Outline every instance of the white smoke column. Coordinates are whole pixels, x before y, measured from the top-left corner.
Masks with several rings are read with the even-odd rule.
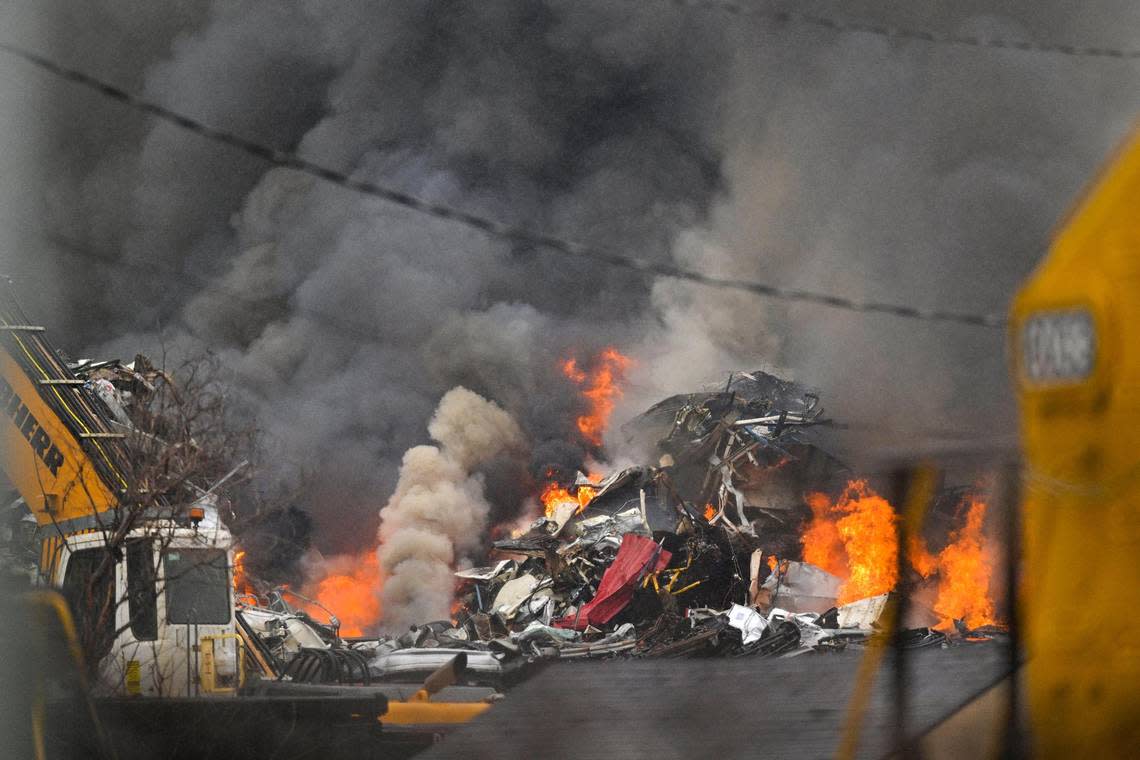
[[[510,415],[498,405],[465,388],[455,387],[443,396],[429,424],[428,433],[440,446],[423,445],[410,448],[404,455],[395,491],[381,513],[379,562],[386,580],[382,592],[383,625],[392,632],[406,629],[409,625],[448,618],[454,585],[453,567],[481,544],[490,508],[484,493],[483,477],[472,470],[498,456],[524,448],[522,431]]]

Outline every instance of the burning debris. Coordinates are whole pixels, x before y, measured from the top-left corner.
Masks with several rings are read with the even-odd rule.
[[[939,574],[938,596],[933,608],[941,616],[945,625],[950,621],[961,620],[968,629],[999,624],[995,611],[994,601],[989,591],[996,560],[993,547],[989,545],[983,533],[983,523],[987,508],[986,502],[972,497],[969,501],[964,524],[952,533],[950,542],[937,558],[936,566]]]
[[[885,499],[871,490],[865,480],[851,482],[838,499],[833,501],[823,493],[812,493],[807,498],[813,517],[802,537],[804,560],[838,576],[848,578],[838,590],[837,601],[845,603],[889,592],[897,582],[897,544],[894,507]]]
[[[580,388],[582,396],[589,402],[590,410],[587,414],[579,416],[576,421],[578,429],[587,442],[596,447],[603,446],[603,436],[617,401],[622,395],[620,383],[633,361],[610,346],[603,350],[592,370],[588,372],[581,369],[575,358],[566,359],[561,366],[564,375]]]
[[[368,552],[357,558],[339,558],[323,563],[323,575],[310,581],[298,596],[299,607],[312,615],[333,614],[326,611],[332,610],[338,619],[340,635],[347,637],[361,637],[371,634],[381,616],[381,600],[374,591],[381,573],[376,553]],[[305,598],[313,598],[316,602],[306,602]]]
[[[538,468],[525,431],[505,408],[462,386],[443,395],[426,428],[433,444],[413,446],[404,455],[396,488],[381,511],[376,550],[328,559],[311,550],[302,563],[304,579],[267,583],[260,572],[290,548],[254,537],[242,541],[232,561],[237,624],[258,694],[297,696],[311,689],[371,689],[390,702],[387,726],[425,740],[418,711],[429,692],[468,717],[480,714],[541,663],[557,659],[788,656],[863,647],[882,631],[898,606],[890,601],[899,581],[898,512],[870,478],[861,478],[831,452],[820,396],[811,389],[760,371],[733,373],[722,387],[667,398],[621,428],[631,445],[647,451],[646,463],[611,468],[602,461],[608,428],[630,361],[614,348],[587,360],[565,359],[559,367],[582,396],[572,418],[583,469],[570,475],[555,465]],[[991,585],[995,560],[985,534],[986,503],[978,489],[945,491],[933,508],[941,534],[908,545],[906,579],[918,588],[903,622],[905,647],[947,646],[1001,636]],[[132,364],[86,363],[76,370],[124,429],[135,430],[159,389],[176,398],[182,390],[140,356]],[[532,495],[522,513],[492,526],[493,479],[512,468],[487,469],[491,462],[511,463]],[[307,522],[288,510],[277,510],[261,520],[275,537],[307,535]],[[217,439],[188,436],[186,445],[209,455]],[[222,457],[208,471],[222,470]]]
[[[553,467],[536,480],[534,521],[496,526],[487,542],[490,507],[481,465],[501,457],[527,458],[525,434],[505,409],[460,386],[443,395],[427,429],[435,444],[407,450],[395,491],[382,511],[377,550],[360,556],[309,560],[306,583],[274,587],[252,580],[263,547],[235,554],[234,585],[247,608],[297,616],[317,631],[298,652],[323,640],[326,647],[360,649],[372,663],[368,678],[385,678],[378,657],[398,651],[443,648],[488,654],[507,672],[536,659],[614,655],[771,654],[847,647],[871,637],[898,581],[896,510],[867,479],[858,477],[826,446],[827,419],[817,391],[760,371],[733,373],[720,388],[666,398],[623,427],[624,435],[650,449],[657,463],[606,471],[593,459],[571,479]],[[915,643],[941,643],[957,631],[990,630],[998,623],[992,591],[993,553],[983,533],[986,503],[976,490],[945,493],[935,510],[947,527],[937,552],[916,539],[906,552],[924,604],[912,605]],[[587,411],[575,420],[582,443],[599,454],[630,360],[611,347],[584,363],[572,357],[561,362],[562,373],[579,389]],[[133,364],[87,364],[79,369],[116,417],[137,414],[132,402],[173,381],[140,356]],[[494,563],[472,567],[488,547]],[[274,653],[284,668],[296,651]],[[372,639],[381,627],[392,635]]]
[[[830,424],[814,390],[760,371],[733,373],[722,387],[667,398],[622,427],[627,439],[649,451],[653,463],[612,469],[588,456],[573,476],[550,466],[526,484],[535,489],[529,517],[493,526],[483,465],[503,458],[525,462],[529,456],[525,433],[506,410],[463,386],[444,394],[427,427],[434,445],[414,446],[405,455],[395,490],[382,510],[377,549],[355,556],[324,558],[312,551],[303,564],[307,580],[275,585],[256,579],[281,548],[252,537],[234,555],[234,583],[245,632],[267,669],[290,681],[380,684],[424,676],[457,652],[467,656],[466,686],[487,699],[528,672],[529,663],[557,658],[780,655],[861,646],[877,632],[898,579],[897,512],[869,479],[859,477],[828,449],[826,433]],[[986,504],[977,489],[944,493],[934,512],[945,528],[935,550],[917,539],[906,552],[919,593],[906,624],[910,646],[925,646],[994,635],[998,621],[991,589],[994,556],[983,532]],[[559,368],[580,393],[584,412],[573,421],[583,450],[599,457],[630,360],[612,347],[587,360],[565,359]],[[179,394],[172,378],[139,356],[132,364],[84,362],[75,368],[126,430],[160,388]],[[306,536],[307,526],[282,511],[271,518]],[[491,562],[473,566],[487,552]]]
[[[898,579],[897,512],[868,479],[859,478],[827,450],[819,433],[829,425],[814,391],[761,372],[735,373],[722,389],[667,398],[625,427],[628,436],[649,436],[658,463],[583,474],[566,483],[550,472],[537,497],[542,509],[532,524],[492,542],[490,565],[470,567],[487,514],[481,480],[471,472],[481,459],[522,447],[521,433],[504,410],[462,388],[445,395],[428,429],[440,445],[409,450],[398,488],[384,511],[380,551],[384,627],[396,634],[351,645],[372,652],[371,677],[384,680],[388,662],[396,652],[413,662],[418,652],[459,650],[494,659],[496,684],[508,682],[533,661],[618,655],[647,657],[772,655],[839,649],[864,644],[876,633]],[[906,621],[908,646],[946,645],[964,631],[982,631],[973,639],[996,635],[991,578],[994,563],[982,530],[986,504],[975,490],[944,493],[936,512],[954,525],[936,553],[919,540],[908,549],[913,575],[931,602],[912,604]],[[583,437],[601,436],[617,392],[612,383],[623,365],[610,357],[588,376],[567,360],[563,369],[589,394],[595,390],[594,419],[578,421]]]

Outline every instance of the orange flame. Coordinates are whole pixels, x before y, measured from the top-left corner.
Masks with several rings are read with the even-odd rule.
[[[832,514],[835,509],[828,497],[822,493],[811,493],[806,496],[807,503],[812,512],[812,519],[801,537],[804,560],[828,572],[841,577],[846,577],[848,573],[846,559],[842,539]]]
[[[938,596],[934,606],[934,611],[944,618],[938,627],[951,627],[953,619],[961,619],[971,629],[986,625],[997,624],[991,587],[993,564],[993,554],[983,535],[983,525],[987,506],[984,501],[975,498],[970,500],[965,524],[951,534],[951,542],[938,556],[939,576]]]
[[[853,493],[850,489],[839,507],[848,514],[839,520],[837,526],[847,554],[850,576],[840,591],[839,604],[883,593],[893,588],[897,579],[897,551],[894,510],[887,500],[867,488],[865,483],[860,483]]]
[[[836,602],[842,604],[891,591],[896,584],[898,573],[896,514],[889,502],[869,488],[865,480],[854,480],[834,504],[825,494],[814,493],[806,497],[813,516],[801,538],[804,560],[844,579]],[[991,580],[993,567],[992,552],[983,531],[986,503],[976,498],[971,500],[964,525],[951,533],[949,544],[935,557],[920,539],[913,536],[908,544],[908,555],[911,567],[924,578],[938,578],[938,588],[934,611],[943,618],[938,627],[951,627],[953,619],[962,619],[970,629],[989,624],[999,624],[992,595]]]
[[[578,417],[576,421],[579,430],[585,440],[595,446],[602,446],[603,436],[617,401],[623,394],[620,385],[626,372],[632,364],[632,360],[613,347],[607,347],[595,360],[593,368],[588,372],[581,369],[575,358],[569,358],[562,363],[562,371],[565,376],[581,388],[581,392],[589,404],[590,413]]]
[[[908,558],[913,569],[924,578],[928,578],[938,571],[939,559],[930,553],[921,538],[912,535],[908,542]]]
[[[348,572],[329,574],[314,584],[305,586],[304,595],[313,598],[340,620],[340,635],[350,637],[359,637],[374,629],[380,620],[381,612],[379,593],[382,583],[377,557],[374,550],[354,559]],[[304,610],[318,619],[324,620],[328,614],[316,606],[300,603]]]
[[[706,505],[704,512],[704,517],[706,521],[711,523],[717,514],[717,510],[713,507],[714,506],[710,503]]]
[[[552,518],[559,506],[565,503],[572,503],[576,505],[575,514],[582,512],[596,494],[598,489],[590,486],[582,485],[578,486],[575,493],[571,493],[567,488],[561,486],[556,482],[550,482],[545,487],[540,497],[546,517]]]
[[[234,552],[233,565],[233,587],[236,595],[248,594],[252,594],[253,591],[246,577],[244,567],[244,558],[247,553],[243,550],[239,550]]]
[[[833,505],[824,494],[810,494],[808,501],[813,513],[813,521],[802,538],[805,560],[845,579],[836,602],[842,604],[891,591],[897,579],[897,547],[894,510],[888,501],[873,491],[863,479],[849,482],[847,489]]]

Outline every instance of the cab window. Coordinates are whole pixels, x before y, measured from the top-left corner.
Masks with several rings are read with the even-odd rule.
[[[157,639],[158,628],[157,611],[157,597],[153,543],[147,538],[126,541],[128,608],[131,632],[136,641],[152,641]]]
[[[61,591],[72,611],[81,642],[86,650],[101,658],[109,652],[115,635],[115,599],[114,588],[115,564],[104,547],[72,551],[68,559]]]
[[[189,549],[168,549],[164,555],[164,567],[167,622],[174,624],[224,624],[229,622],[231,616],[226,552],[221,550]]]

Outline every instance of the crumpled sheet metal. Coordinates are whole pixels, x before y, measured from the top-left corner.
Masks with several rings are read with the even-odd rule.
[[[837,624],[839,628],[852,629],[871,630],[878,621],[886,607],[889,594],[880,595],[866,598],[837,607]]]
[[[473,568],[458,571],[453,574],[460,579],[489,581],[515,568],[516,564],[513,560],[507,560],[503,560],[492,566]]]
[[[529,599],[539,585],[539,579],[530,573],[508,581],[501,587],[492,604],[492,609],[497,613],[509,619]]]
[[[819,615],[812,613],[795,613],[779,608],[773,608],[769,613],[768,620],[770,624],[774,624],[778,621],[786,621],[792,623],[799,629],[800,637],[800,650],[813,649],[824,641],[834,637],[836,632],[825,629],[818,625]]]
[[[781,606],[796,612],[809,612],[822,613],[833,607],[843,582],[840,578],[806,562],[787,561],[780,564],[778,571],[770,574],[761,587],[771,592],[770,603],[774,606]]]
[[[561,647],[559,655],[561,659],[604,656],[632,650],[637,644],[635,627],[630,623],[625,623],[603,638],[597,641],[576,643]]]
[[[561,502],[555,507],[553,515],[547,519],[552,525],[552,529],[551,535],[557,537],[566,527],[571,520],[579,511],[579,506],[573,502]]]
[[[542,623],[538,621],[534,621],[521,631],[511,635],[520,645],[533,641],[550,642],[560,646],[578,641],[581,637],[580,632],[570,629],[553,627]]]
[[[768,622],[757,610],[737,604],[733,604],[728,615],[728,623],[742,632],[742,643],[747,645],[760,640],[768,626]]]
[[[554,626],[583,630],[590,625],[604,625],[626,607],[632,599],[638,583],[649,573],[660,572],[668,566],[672,554],[648,538],[635,534],[626,534],[614,562],[607,568],[594,598],[580,609],[575,615],[554,621]]]

